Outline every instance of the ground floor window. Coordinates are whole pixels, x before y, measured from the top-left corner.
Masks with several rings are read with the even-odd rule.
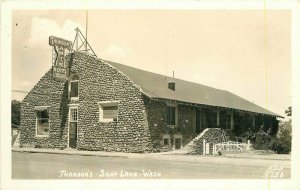
[[[49,107],[37,107],[35,108],[36,116],[36,136],[48,136],[49,134]]]
[[[181,134],[177,134],[173,136],[174,140],[173,143],[175,149],[181,149],[183,145],[182,142],[182,135]]]
[[[170,146],[171,142],[170,141],[170,135],[169,134],[165,134],[163,137],[163,145],[166,146]]]
[[[118,106],[118,102],[99,102],[99,122],[108,122],[117,121],[118,119],[118,112],[119,108]]]
[[[164,146],[168,146],[169,144],[169,139],[168,138],[164,138]]]

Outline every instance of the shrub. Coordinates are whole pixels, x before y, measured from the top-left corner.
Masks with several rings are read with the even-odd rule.
[[[271,147],[276,153],[281,154],[288,154],[291,150],[291,138],[292,140],[291,131],[292,127],[291,126],[291,121],[284,121],[286,122],[282,122],[279,127],[279,131],[277,137],[272,140],[272,147]]]
[[[271,142],[271,137],[265,132],[264,132],[262,128],[255,134],[255,144],[254,142],[253,148],[256,150],[266,150],[270,149],[272,145]]]
[[[272,141],[272,150],[279,154],[288,154],[291,150],[291,142],[281,138],[274,138]]]

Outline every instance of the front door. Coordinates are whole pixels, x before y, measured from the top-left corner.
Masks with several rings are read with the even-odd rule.
[[[73,107],[69,109],[69,147],[74,148],[76,148],[77,142],[77,131],[78,111],[77,107]]]
[[[77,136],[77,122],[70,122],[69,127],[69,147],[74,148],[76,148]]]
[[[201,111],[200,110],[196,110],[196,132],[198,135],[201,131]]]

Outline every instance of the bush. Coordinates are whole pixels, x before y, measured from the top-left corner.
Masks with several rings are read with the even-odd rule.
[[[289,142],[281,138],[274,138],[272,141],[272,150],[279,154],[288,154],[291,150],[291,142]]]
[[[264,132],[262,128],[255,134],[255,143],[253,144],[253,148],[256,150],[266,150],[270,149],[272,145],[271,142],[271,137],[265,132]]]
[[[272,150],[279,154],[288,154],[291,150],[291,139],[292,141],[291,131],[292,127],[291,126],[291,121],[288,121],[281,123],[279,127],[279,131],[277,137],[272,140]]]

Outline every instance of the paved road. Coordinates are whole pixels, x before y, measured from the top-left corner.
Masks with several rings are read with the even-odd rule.
[[[270,164],[273,165],[283,166],[282,172],[285,178],[290,178],[290,166],[289,161],[272,161],[247,159],[227,158],[207,158],[194,161],[189,156],[186,160],[181,156],[178,162],[175,155],[170,159],[166,156],[157,159],[151,158],[132,158],[110,157],[85,156],[77,155],[52,154],[42,153],[30,153],[12,152],[12,175],[13,179],[67,179],[65,178],[74,179],[85,179],[89,178],[93,179],[130,178],[134,179],[141,178],[153,178],[168,179],[172,178],[193,179],[205,179],[228,178],[246,179],[263,178],[264,173],[268,169]]]

